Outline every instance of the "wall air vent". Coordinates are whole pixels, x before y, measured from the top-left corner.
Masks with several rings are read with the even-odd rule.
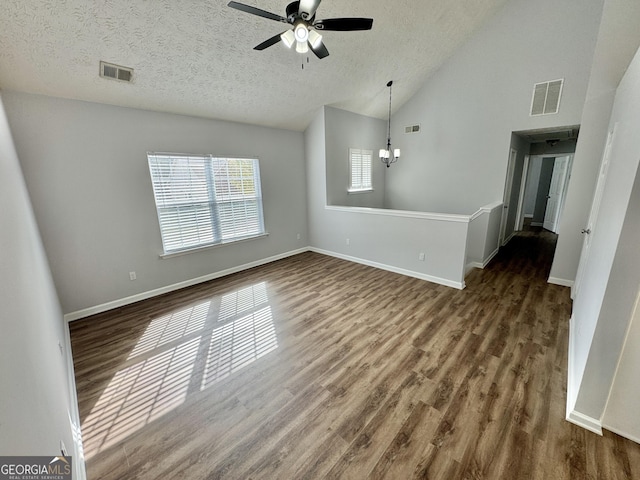
[[[109,63],[101,61],[100,64],[100,77],[107,78],[125,82],[131,82],[133,75],[133,70],[134,69]]]
[[[534,85],[531,107],[531,116],[554,114],[558,113],[560,100],[563,87],[563,79],[539,83]]]
[[[416,125],[406,126],[405,129],[405,133],[407,134],[414,133],[418,133],[420,130],[420,125],[418,124]]]

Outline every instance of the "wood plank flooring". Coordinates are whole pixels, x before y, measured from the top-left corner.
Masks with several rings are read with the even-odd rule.
[[[569,288],[546,284],[556,236],[542,232],[522,232],[483,270],[473,271],[467,278],[467,289],[460,291],[314,253],[304,254],[72,323],[71,334],[84,444],[89,479],[412,479],[640,479],[640,445],[608,432],[602,438],[565,421],[567,344],[570,309]]]

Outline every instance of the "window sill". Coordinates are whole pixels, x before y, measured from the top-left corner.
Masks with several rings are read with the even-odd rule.
[[[193,253],[201,252],[207,250],[225,246],[250,241],[257,239],[262,238],[269,236],[268,232],[256,235],[227,241],[219,243],[211,244],[189,248],[177,251],[166,253],[162,253],[158,256],[162,259],[167,259]]]
[[[356,194],[369,193],[374,191],[373,187],[368,189],[349,189],[347,190],[348,194]]]

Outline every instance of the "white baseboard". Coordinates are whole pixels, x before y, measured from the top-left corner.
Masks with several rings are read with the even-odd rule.
[[[573,287],[574,283],[574,281],[573,280],[563,279],[555,277],[549,277],[548,279],[548,283],[568,287]]]
[[[543,225],[543,223],[541,222],[532,222],[531,221],[530,226],[538,227],[542,227]]]
[[[68,313],[64,315],[64,319],[68,322],[76,320],[117,308],[173,291],[222,277],[245,270],[269,263],[311,250],[307,247],[299,249],[252,262],[203,276],[134,295],[124,298],[112,301],[99,305]]]
[[[490,262],[498,253],[500,248],[496,248],[483,262],[470,262],[466,265],[465,274],[469,273],[472,269],[476,268],[480,269],[484,269]]]
[[[575,351],[575,328],[573,328],[575,321],[572,315],[569,324],[569,331],[567,365],[567,395],[566,420],[601,436],[602,436],[602,424],[600,419],[595,419],[579,412],[575,410],[575,405],[577,397],[575,373],[573,368]]]
[[[628,439],[636,443],[640,444],[640,437],[630,434],[621,429],[617,428],[611,427],[603,423],[602,427],[607,430]]]
[[[64,347],[66,355],[66,367],[69,387],[70,409],[68,412],[73,438],[73,450],[72,454],[73,458],[73,478],[80,480],[86,480],[86,470],[82,440],[81,425],[78,403],[71,344],[69,324],[65,322],[64,327]]]
[[[574,410],[567,414],[566,420],[572,423],[588,430],[601,436],[603,435],[602,430],[602,425],[600,421],[588,416]]]
[[[450,287],[461,290],[465,288],[465,284],[464,281],[458,282],[413,271],[368,260],[341,254],[312,247],[309,247],[310,251],[361,264],[411,277]]]

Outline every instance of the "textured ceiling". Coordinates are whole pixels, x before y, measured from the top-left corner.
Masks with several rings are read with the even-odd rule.
[[[0,88],[151,110],[169,112],[298,130],[304,130],[320,107],[326,105],[380,118],[386,118],[388,106],[387,80],[393,79],[393,106],[395,110],[410,98],[429,76],[507,0],[355,0],[349,1],[323,0],[317,12],[317,19],[340,17],[369,17],[374,19],[373,30],[363,32],[322,32],[330,56],[322,60],[287,49],[280,43],[262,52],[252,50],[255,45],[286,29],[287,25],[228,8],[228,1],[208,0],[2,0],[0,19]],[[131,85],[98,77],[100,60],[134,68],[134,81]],[[285,16],[286,0],[245,0],[241,2]]]

